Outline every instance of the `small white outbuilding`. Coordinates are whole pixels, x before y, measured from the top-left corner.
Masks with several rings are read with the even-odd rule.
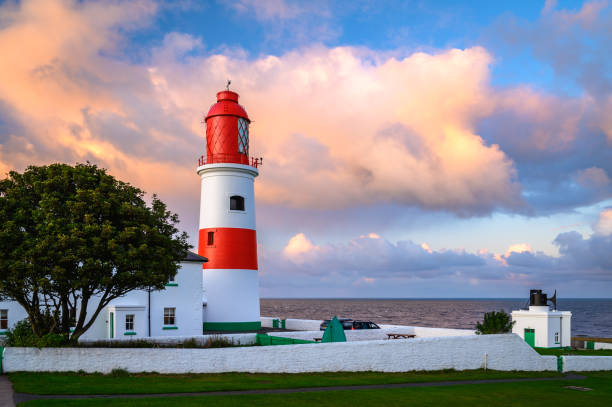
[[[542,290],[531,290],[530,295],[530,304],[528,310],[522,310],[512,311],[511,316],[514,323],[512,332],[518,335],[533,347],[551,348],[568,347],[571,345],[571,312],[567,311],[560,311],[556,310],[556,295],[551,299],[547,301],[547,295],[542,293]],[[552,301],[555,309],[551,309],[547,302]]]

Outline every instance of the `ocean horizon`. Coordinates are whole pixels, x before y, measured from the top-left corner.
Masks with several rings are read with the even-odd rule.
[[[474,329],[477,322],[482,321],[485,312],[504,310],[509,313],[514,310],[525,309],[528,305],[528,298],[363,298],[334,298],[328,297],[320,298],[309,297],[305,298],[260,298],[260,311],[262,316],[285,318],[310,319],[328,319],[334,316],[372,321],[376,323],[463,329]],[[557,309],[572,312],[572,336],[583,335],[603,337],[612,337],[612,298],[564,298],[557,299]]]

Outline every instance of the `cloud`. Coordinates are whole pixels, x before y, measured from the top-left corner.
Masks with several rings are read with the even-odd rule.
[[[229,6],[242,13],[253,13],[258,20],[265,21],[280,19],[278,20],[294,19],[305,14],[310,15],[329,16],[329,11],[325,2],[316,1],[312,2],[299,2],[284,0],[241,0],[230,2]]]
[[[199,118],[227,76],[235,83],[254,122],[252,130],[253,151],[263,154],[266,163],[257,184],[259,202],[306,208],[336,209],[387,202],[446,210],[467,215],[488,213],[497,208],[517,209],[522,203],[512,161],[495,145],[487,145],[473,130],[475,121],[489,112],[488,68],[492,57],[482,48],[443,51],[434,54],[418,53],[398,59],[374,51],[347,47],[331,48],[316,46],[278,56],[265,56],[251,60],[240,52],[202,56],[189,54],[203,45],[198,38],[171,32],[153,52],[150,64],[143,66],[113,57],[119,48],[121,28],[152,17],[157,7],[151,2],[76,3],[27,1],[15,9],[2,8],[9,21],[0,32],[0,43],[7,52],[2,60],[3,79],[0,85],[0,97],[8,108],[3,111],[18,123],[22,130],[2,137],[24,137],[33,147],[25,159],[9,149],[19,143],[4,143],[1,158],[4,167],[22,168],[32,162],[93,160],[151,192],[170,191],[189,194],[197,205],[197,198],[173,180],[193,178],[191,159],[197,146],[203,146]]]
[[[195,237],[199,203],[198,180],[194,172],[195,160],[205,150],[201,117],[229,76],[253,120],[251,152],[264,157],[264,165],[256,184],[258,205],[299,212],[317,210],[354,223],[354,217],[391,206],[395,214],[415,207],[427,211],[446,211],[462,216],[485,215],[496,211],[525,212],[527,202],[555,209],[559,201],[565,209],[610,196],[610,149],[601,144],[606,138],[585,137],[585,121],[598,117],[589,98],[560,98],[523,86],[501,90],[491,86],[489,78],[494,56],[481,46],[407,54],[354,47],[303,46],[280,55],[250,56],[242,49],[207,54],[203,39],[182,33],[168,33],[162,43],[144,52],[151,54],[145,63],[133,63],[121,50],[131,32],[153,21],[159,7],[153,1],[27,1],[0,6],[0,45],[5,52],[0,62],[0,171],[56,161],[71,162],[89,160],[110,169],[112,173],[150,192],[156,192],[181,214],[185,228]],[[287,22],[298,11],[286,11]],[[379,226],[367,225],[358,235]],[[289,8],[306,6],[287,2]]]
[[[286,256],[292,259],[299,261],[303,258],[303,255],[307,254],[313,251],[316,247],[312,243],[303,233],[299,233],[291,238],[284,249],[283,252]]]
[[[268,56],[253,60],[217,55],[192,59],[181,67],[155,55],[156,73],[184,106],[199,103],[202,94],[213,94],[223,79],[230,76],[242,95],[242,101],[255,121],[252,131],[253,152],[262,152],[265,165],[258,183],[258,200],[289,206],[327,209],[384,202],[393,202],[435,209],[444,209],[463,214],[486,213],[498,207],[516,209],[522,205],[512,161],[495,145],[488,145],[472,130],[475,120],[488,112],[488,88],[486,84],[490,57],[484,49],[453,50],[432,54],[419,53],[400,59],[382,57],[373,51],[351,48],[328,48],[316,46],[277,57]],[[298,179],[300,187],[294,188]]]
[[[289,45],[302,45],[313,42],[323,42],[338,38],[341,32],[340,25],[333,23],[333,17],[328,2],[324,0],[299,1],[291,0],[237,0],[223,3],[237,13],[245,22],[255,20],[261,23],[261,28],[265,33],[265,41],[270,45],[277,45],[285,47]]]
[[[594,226],[594,231],[599,235],[605,236],[608,235],[612,235],[612,208],[607,208],[600,213],[598,220]]]
[[[342,243],[315,245],[302,232],[290,239],[285,249],[292,247],[298,248],[299,256],[282,256],[276,252],[264,249],[260,265],[263,293],[292,293],[299,295],[298,287],[327,295],[340,295],[347,286],[354,288],[352,292],[373,296],[393,297],[402,292],[418,296],[428,296],[426,288],[435,285],[435,292],[474,293],[472,287],[479,286],[481,296],[523,296],[531,287],[560,288],[566,296],[605,295],[605,289],[612,280],[612,262],[609,255],[612,245],[612,233],[607,235],[595,234],[586,238],[573,231],[559,234],[553,242],[559,247],[560,256],[551,256],[534,250],[526,243],[511,245],[505,254],[497,254],[484,250],[474,253],[458,250],[434,250],[424,243],[420,245],[408,240],[392,242],[380,237],[361,236]],[[580,291],[588,286],[590,291]]]

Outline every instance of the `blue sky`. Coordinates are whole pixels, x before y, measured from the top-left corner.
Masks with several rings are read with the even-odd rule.
[[[608,1],[429,1],[347,2],[271,0],[207,1],[57,1],[30,0],[0,2],[0,45],[6,58],[0,61],[0,172],[53,162],[94,162],[150,193],[158,193],[181,218],[181,224],[197,247],[199,184],[193,163],[204,147],[204,129],[200,121],[228,77],[252,119],[251,150],[266,159],[256,186],[261,295],[271,297],[425,297],[524,296],[530,288],[558,289],[566,297],[610,297],[612,290],[612,62],[612,7]]]

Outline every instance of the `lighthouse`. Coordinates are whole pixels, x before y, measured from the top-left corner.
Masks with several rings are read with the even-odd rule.
[[[197,172],[201,179],[201,197],[198,254],[210,259],[203,267],[203,279],[206,301],[204,312],[204,331],[224,331],[255,330],[261,328],[259,303],[257,251],[254,192],[254,182],[262,159],[249,159],[249,130],[250,120],[245,109],[238,102],[239,94],[229,90],[229,84],[227,89],[217,93],[217,102],[213,104],[205,118],[206,134],[206,155],[200,158]]]

